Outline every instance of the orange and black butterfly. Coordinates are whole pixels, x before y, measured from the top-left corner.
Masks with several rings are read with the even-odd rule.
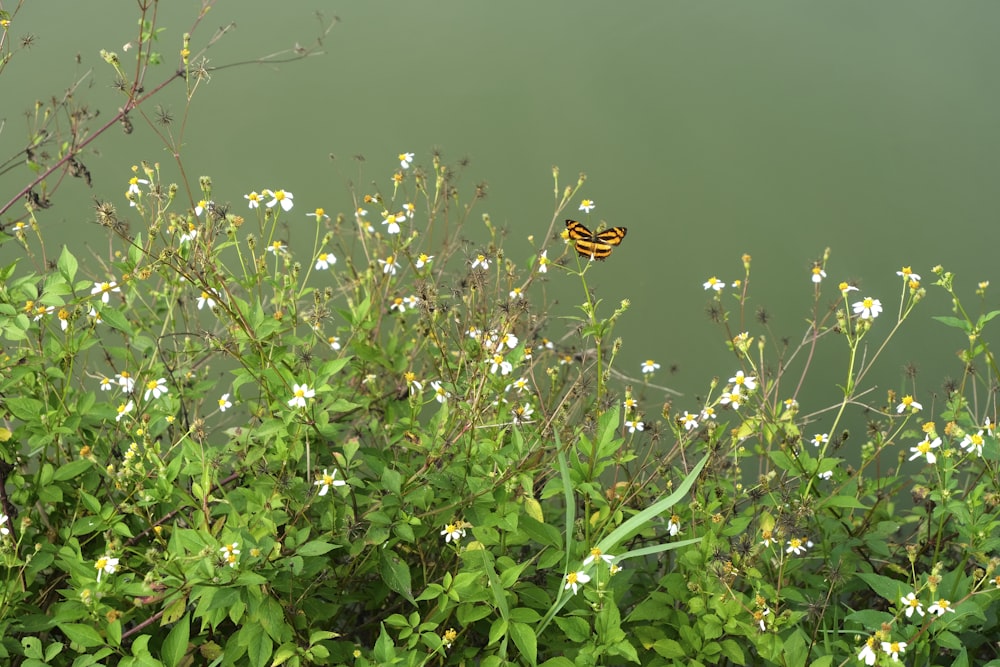
[[[627,231],[626,227],[614,227],[595,233],[579,222],[567,219],[566,223],[569,239],[575,242],[575,248],[579,255],[592,259],[604,260],[611,254],[613,247],[619,245],[626,235]]]

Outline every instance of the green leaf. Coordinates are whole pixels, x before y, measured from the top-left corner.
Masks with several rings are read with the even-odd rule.
[[[269,662],[272,654],[273,646],[272,640],[267,633],[258,631],[260,629],[245,626],[240,634],[249,633],[247,644],[247,654],[252,667],[265,667]]]
[[[57,263],[57,267],[60,273],[68,283],[73,283],[78,267],[78,263],[73,254],[64,245]]]
[[[33,659],[42,660],[43,656],[41,641],[37,637],[31,636],[21,638],[21,643],[24,649],[24,653],[25,657]]]
[[[514,643],[520,651],[521,657],[525,659],[532,665],[537,665],[537,638],[533,629],[528,624],[517,622],[512,622],[509,628],[509,632]]]
[[[183,614],[187,605],[187,595],[185,594],[169,604],[164,610],[161,620],[161,625],[167,625],[177,621]]]
[[[384,624],[380,624],[380,632],[379,637],[375,644],[373,655],[376,663],[380,665],[390,665],[395,663],[396,659],[396,652],[395,647],[391,638],[386,631]]]
[[[321,540],[313,540],[302,545],[295,550],[296,554],[307,557],[310,556],[318,556],[326,553],[338,547],[337,546]]]
[[[562,541],[562,536],[557,528],[548,524],[542,523],[533,518],[527,514],[522,514],[520,518],[519,526],[527,536],[536,542],[545,546],[559,548]]]
[[[859,624],[864,628],[874,629],[878,628],[884,623],[890,623],[893,619],[893,615],[885,612],[870,610],[861,610],[847,615],[844,620]]]
[[[387,467],[383,470],[381,478],[382,487],[390,492],[393,496],[398,496],[402,495],[401,491],[402,475],[397,471]]]
[[[534,609],[526,607],[521,607],[510,610],[510,619],[516,621],[523,623],[536,623],[541,619],[541,615]]]
[[[8,410],[17,418],[23,421],[29,422],[37,420],[39,416],[44,413],[44,404],[40,401],[33,398],[21,396],[11,396],[6,398],[5,404]]]
[[[659,655],[666,658],[680,659],[686,657],[686,652],[680,643],[672,639],[660,639],[655,642],[652,647],[655,652]]]
[[[124,333],[129,337],[134,337],[135,333],[133,328],[124,315],[114,308],[105,308],[100,311],[101,318],[105,324]]]
[[[608,647],[608,655],[619,655],[624,657],[633,663],[642,664],[635,648],[629,640],[623,637]]]
[[[653,518],[665,513],[674,505],[684,498],[697,479],[702,469],[709,459],[707,454],[694,467],[673,493],[656,501],[648,507],[625,521],[596,545],[604,553],[614,553],[617,546],[647,527]],[[679,543],[670,543],[663,545],[666,549],[675,548]],[[700,537],[693,541],[700,541]],[[624,559],[624,554],[619,559]]]
[[[406,598],[410,602],[416,605],[412,592],[410,571],[405,561],[392,550],[384,549],[379,551],[380,557],[380,574],[385,584],[392,590]]]
[[[898,604],[902,596],[909,592],[910,588],[908,584],[880,575],[872,573],[858,573],[856,576],[863,580],[873,591],[889,602],[892,607]]]
[[[120,646],[122,639],[122,623],[120,619],[108,624],[106,628],[106,633],[108,641],[115,646]]]
[[[969,323],[964,320],[950,316],[932,316],[932,319],[942,323],[948,326],[960,329],[966,332],[970,331]]]
[[[186,615],[176,623],[162,643],[161,656],[162,661],[166,667],[176,667],[180,665],[186,653],[190,635],[190,629],[189,616]]]
[[[60,466],[55,472],[53,479],[56,481],[65,481],[74,478],[93,467],[93,463],[86,459],[78,459]]]
[[[489,633],[487,646],[492,646],[507,634],[509,626],[508,621],[504,618],[498,618],[492,623]]]
[[[722,654],[731,662],[738,665],[746,665],[746,657],[742,649],[738,643],[731,639],[725,639],[721,642]]]
[[[868,507],[853,496],[838,495],[836,496],[830,497],[819,503],[819,507],[838,507],[843,508],[868,509]]]
[[[90,648],[105,645],[105,641],[93,626],[76,623],[63,623],[56,626],[74,643],[85,648]]]
[[[556,625],[563,631],[569,641],[575,643],[582,643],[588,641],[591,637],[591,629],[589,624],[583,618],[572,616],[570,617],[557,617],[555,620]]]
[[[1000,310],[993,310],[983,315],[978,319],[977,323],[978,327],[982,328],[985,324],[999,315],[1000,315]]]

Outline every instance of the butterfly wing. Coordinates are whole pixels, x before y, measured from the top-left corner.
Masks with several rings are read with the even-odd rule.
[[[613,247],[619,245],[628,232],[626,227],[613,227],[595,234],[581,223],[573,220],[565,220],[569,238],[575,242],[575,249],[582,256],[600,260],[606,259],[611,253]]]

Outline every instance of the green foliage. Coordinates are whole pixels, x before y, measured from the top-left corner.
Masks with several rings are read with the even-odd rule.
[[[735,292],[714,280],[712,309],[738,368],[724,386],[713,380],[703,400],[677,416],[667,403],[659,420],[643,412],[670,392],[618,368],[617,321],[629,316],[627,301],[606,315],[599,298],[601,265],[577,257],[554,233],[586,179],[562,189],[556,170],[552,218],[529,258],[508,256],[488,215],[476,213],[485,188],[461,186],[462,171],[433,154],[428,165],[403,153],[386,192],[348,192],[334,217],[317,207],[305,216],[285,190],[215,192],[211,179],[171,184],[156,165],[138,165],[128,184],[129,214],[98,201],[95,211],[111,242],[108,257],[80,261],[67,246],[52,254],[33,208],[30,224],[11,229],[23,256],[0,269],[0,394],[5,424],[0,430],[1,659],[21,665],[548,665],[829,665],[856,661],[869,641],[874,661],[889,665],[893,649],[917,664],[989,664],[996,656],[1000,490],[994,388],[1000,374],[985,335],[996,310],[969,314],[944,269],[935,269],[936,284],[952,298],[953,313],[936,319],[962,336],[961,372],[932,423],[908,387],[873,402],[866,379],[892,339],[921,306],[925,288],[907,268],[895,322],[868,296],[855,303],[845,283],[838,308],[823,312],[822,281],[813,283],[812,316],[797,348],[776,347],[771,331],[742,322],[750,297],[751,258]],[[566,326],[549,311],[545,283],[579,283],[583,301]],[[848,355],[841,379],[817,377],[810,364],[819,345],[841,345]],[[799,406],[800,389],[839,385],[843,398],[834,406]],[[859,446],[847,450],[848,425],[862,417],[868,422]],[[160,28],[144,19],[140,40],[163,39]],[[478,232],[489,240],[479,247],[463,239]],[[813,274],[825,277],[827,254]]]

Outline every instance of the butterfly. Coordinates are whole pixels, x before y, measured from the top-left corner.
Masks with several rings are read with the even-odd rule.
[[[592,259],[604,260],[611,254],[613,246],[619,245],[626,235],[627,231],[626,227],[614,227],[595,233],[579,222],[567,219],[566,224],[569,238],[575,242],[575,248],[579,255]]]

